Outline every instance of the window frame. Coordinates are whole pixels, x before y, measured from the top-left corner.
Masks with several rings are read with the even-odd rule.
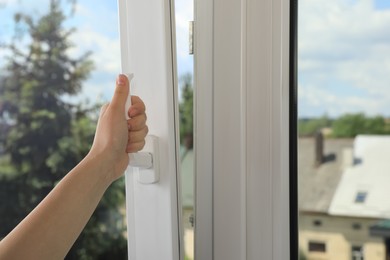
[[[197,0],[195,4],[195,113],[195,173],[196,179],[195,198],[195,259],[298,259],[297,163],[296,159],[297,139],[297,88],[296,68],[297,60],[297,1],[280,0],[276,1],[243,0],[239,1],[227,0]],[[232,126],[226,114],[237,119]],[[263,118],[268,124],[263,124],[257,118]],[[236,196],[230,193],[233,186]]]
[[[162,3],[158,1],[148,0],[139,1],[135,0],[118,0],[121,40],[122,65],[122,73],[135,73],[130,88],[131,94],[141,96],[147,108],[149,134],[158,137],[158,143],[157,152],[152,156],[158,156],[159,182],[150,184],[143,184],[138,181],[138,175],[143,173],[136,167],[128,167],[126,174],[126,197],[128,240],[128,260],[145,259],[183,259],[183,250],[181,220],[180,182],[179,165],[178,94],[176,56],[174,0],[166,0]],[[153,71],[153,77],[149,76]]]

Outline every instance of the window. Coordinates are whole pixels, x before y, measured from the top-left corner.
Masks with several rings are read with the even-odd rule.
[[[313,223],[314,226],[318,227],[322,226],[322,221],[320,220],[314,220]]]
[[[355,199],[355,203],[364,203],[366,201],[367,193],[368,192],[358,192],[356,195]]]
[[[352,229],[357,230],[361,230],[362,229],[362,225],[359,223],[353,223],[352,225]]]
[[[194,104],[193,99],[194,93],[193,74],[193,55],[190,55],[189,48],[189,38],[190,34],[189,25],[193,18],[193,12],[194,0],[175,0],[176,34],[177,58],[177,67],[179,82],[179,115],[180,137],[180,161],[181,193],[182,221],[185,259],[189,260],[194,258],[194,178],[194,169],[195,161],[193,141],[194,136],[193,123],[193,110]]]
[[[352,246],[351,252],[352,256],[352,260],[364,260],[364,255],[363,246]]]
[[[322,239],[326,237],[328,245],[336,243],[335,237],[342,236],[348,241],[344,244],[339,244],[339,248],[328,247],[327,252],[332,255],[342,251],[343,255],[349,255],[354,241],[347,232],[359,232],[359,242],[372,244],[383,249],[385,245],[385,235],[370,235],[366,228],[376,227],[382,219],[388,219],[390,215],[383,203],[390,195],[388,187],[390,162],[385,155],[390,149],[390,91],[388,87],[390,79],[390,71],[386,64],[390,63],[390,38],[382,36],[390,25],[390,8],[388,1],[342,0],[320,1],[298,0],[298,49],[297,53],[298,131],[298,181],[299,241],[305,241],[309,235],[313,239]],[[326,217],[326,226],[307,225],[319,214]],[[353,259],[363,259],[362,247],[353,247],[352,251],[357,253]],[[299,246],[303,254],[307,254],[305,243]],[[370,259],[383,259],[383,256],[371,256]],[[315,138],[319,133],[323,138]]]
[[[309,252],[324,252],[325,254],[326,250],[326,244],[323,242],[319,242],[309,241],[309,243],[308,248]]]
[[[181,208],[178,197],[179,183],[179,162],[180,158],[178,136],[178,88],[176,64],[176,55],[174,39],[174,4],[172,0],[162,2],[156,1],[135,1],[119,0],[119,4],[122,60],[122,70],[126,73],[133,72],[135,82],[132,94],[141,96],[147,105],[149,134],[155,136],[159,143],[155,145],[158,164],[159,177],[158,182],[144,183],[139,181],[143,170],[131,167],[126,174],[126,200],[128,232],[129,259],[179,259],[184,257],[180,238],[182,233],[180,219]]]

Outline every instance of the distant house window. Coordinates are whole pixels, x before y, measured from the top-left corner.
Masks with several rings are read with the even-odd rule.
[[[352,226],[353,229],[356,230],[360,230],[362,228],[360,223],[353,223]]]
[[[355,203],[364,203],[366,199],[367,195],[367,192],[358,192],[356,195],[355,199]]]
[[[323,242],[313,241],[309,241],[309,247],[308,245],[309,252],[326,252],[326,244]]]
[[[322,226],[322,221],[320,220],[314,220],[313,223],[314,226],[318,226],[316,227]]]
[[[364,256],[363,247],[361,246],[352,246],[352,260],[364,260]]]

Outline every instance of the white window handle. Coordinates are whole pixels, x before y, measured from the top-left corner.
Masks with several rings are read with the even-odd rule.
[[[138,174],[137,178],[140,183],[146,184],[150,184],[155,183],[159,181],[159,175],[158,144],[158,139],[156,136],[148,135],[145,139],[145,145],[142,151],[135,153],[129,153],[129,166],[139,168]],[[131,96],[130,91],[128,97],[126,101],[125,110],[126,119],[130,119],[128,112],[131,105]],[[127,76],[130,86],[134,77],[134,73],[124,74]]]

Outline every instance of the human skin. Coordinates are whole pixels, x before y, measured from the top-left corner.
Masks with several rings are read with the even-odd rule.
[[[145,137],[148,131],[144,104],[140,98],[132,96],[132,105],[128,112],[131,119],[127,120],[124,113],[126,100],[129,92],[129,83],[127,77],[120,74],[117,79],[114,95],[111,102],[103,106],[101,110],[93,143],[89,153],[79,164],[68,173],[36,208],[9,234],[0,242],[0,259],[63,259],[66,255],[85,226],[98,204],[107,188],[116,180],[122,176],[129,162],[128,153],[141,150],[145,143]]]

